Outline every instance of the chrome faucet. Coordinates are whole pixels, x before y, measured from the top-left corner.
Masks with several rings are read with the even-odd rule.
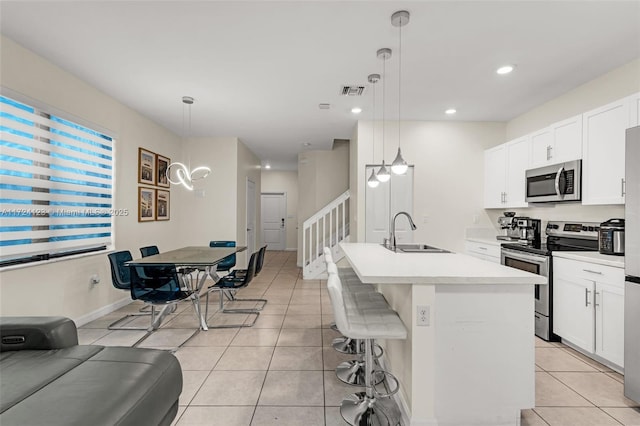
[[[390,233],[389,244],[391,244],[391,249],[396,251],[396,238],[395,234],[396,220],[399,215],[403,215],[407,217],[412,230],[416,230],[417,228],[409,213],[404,211],[399,212],[393,217],[390,228]]]

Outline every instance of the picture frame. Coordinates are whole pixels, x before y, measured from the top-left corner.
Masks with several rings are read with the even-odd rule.
[[[156,220],[159,221],[170,220],[170,191],[157,189],[156,192]]]
[[[156,189],[144,187],[139,187],[138,196],[138,222],[145,222],[154,221],[156,217]]]
[[[171,183],[168,181],[167,172],[166,174],[168,168],[171,163],[170,159],[157,153],[156,158],[156,185],[160,187],[164,187],[169,188]]]
[[[139,146],[138,167],[138,182],[142,184],[155,185],[156,183],[156,154],[153,152],[140,147]]]

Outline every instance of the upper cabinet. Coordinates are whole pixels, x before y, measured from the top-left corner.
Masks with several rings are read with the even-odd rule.
[[[583,115],[583,181],[582,203],[586,205],[605,204],[624,204],[625,181],[625,130],[638,124],[638,104],[640,96],[636,94],[588,112]]]
[[[485,151],[484,198],[484,208],[506,208],[527,207],[529,203],[525,203],[525,172],[529,163],[530,137],[526,136],[503,144]]]
[[[553,124],[546,128],[531,134],[531,144],[530,165],[532,168],[574,160],[582,158],[582,114]]]

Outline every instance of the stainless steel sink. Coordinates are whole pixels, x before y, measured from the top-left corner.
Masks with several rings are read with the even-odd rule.
[[[387,249],[398,252],[411,253],[450,253],[450,251],[432,246],[424,244],[397,244],[396,248],[391,247],[383,245]]]

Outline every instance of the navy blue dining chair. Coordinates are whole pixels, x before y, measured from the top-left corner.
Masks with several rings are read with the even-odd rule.
[[[200,311],[195,288],[179,273],[174,265],[164,264],[160,265],[129,266],[131,279],[131,295],[132,299],[141,301],[154,307],[162,307],[161,311],[156,315],[154,309],[152,313],[151,324],[147,331],[151,332],[157,329],[168,314],[174,311],[178,302],[188,300],[194,302],[196,317],[200,323]],[[134,346],[138,344],[150,334],[143,336]]]
[[[255,301],[252,299],[245,299],[241,300],[235,298],[235,292],[248,286],[248,285],[254,277],[258,252],[254,252],[250,257],[248,264],[247,269],[239,269],[235,270],[221,278],[214,284],[209,287],[207,291],[205,318],[208,316],[208,296],[211,291],[219,291],[219,312],[223,313],[242,314],[250,314],[255,315],[254,321],[250,323],[234,324],[226,324],[209,328],[249,327],[253,326],[259,315],[259,309],[250,308],[242,309],[224,309],[224,294],[231,294],[231,301]],[[262,299],[266,304],[266,300]]]
[[[143,258],[149,256],[159,254],[159,250],[157,246],[153,245],[152,246],[148,246],[140,248],[141,255]]]
[[[110,263],[112,282],[113,285],[116,289],[130,291],[131,285],[131,280],[129,267],[125,266],[125,263],[132,260],[132,254],[128,251],[116,251],[118,252],[109,253],[108,258]],[[108,325],[108,330],[146,330],[148,327],[123,326],[117,325],[120,323],[133,317],[153,315],[151,312],[139,312],[128,314]]]
[[[236,264],[236,255],[235,253],[227,257],[217,264],[216,271],[230,271]],[[212,240],[209,244],[210,247],[236,247],[236,241],[224,240]]]

